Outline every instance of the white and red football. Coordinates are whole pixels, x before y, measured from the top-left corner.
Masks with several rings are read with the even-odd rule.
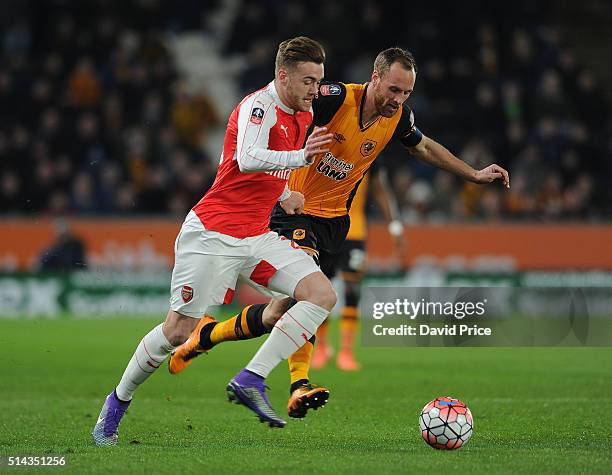
[[[419,424],[423,440],[433,448],[443,450],[452,450],[457,449],[464,445],[472,435],[474,423],[470,409],[460,400],[450,397],[439,397],[426,404],[419,417]]]

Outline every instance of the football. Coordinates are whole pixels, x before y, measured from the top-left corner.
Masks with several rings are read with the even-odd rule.
[[[433,448],[443,450],[451,450],[458,449],[464,445],[470,438],[472,434],[474,425],[472,415],[470,409],[461,401],[457,399],[449,397],[438,397],[425,405],[420,414],[419,419],[419,424],[423,440]]]

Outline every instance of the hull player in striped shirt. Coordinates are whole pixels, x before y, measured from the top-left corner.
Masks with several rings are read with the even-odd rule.
[[[411,53],[400,48],[390,48],[379,53],[375,61],[371,81],[365,84],[328,83],[321,85],[318,96],[313,105],[315,126],[325,126],[334,137],[329,151],[316,159],[310,167],[292,172],[289,181],[289,188],[305,195],[305,205],[301,214],[288,214],[279,205],[274,208],[270,223],[271,228],[312,255],[326,275],[332,275],[336,260],[349,228],[349,211],[358,188],[376,158],[391,141],[399,141],[413,157],[478,184],[487,184],[497,180],[509,188],[509,176],[506,170],[495,163],[477,171],[434,140],[426,136],[416,127],[414,116],[406,101],[413,91],[417,74],[416,63]],[[224,341],[252,338],[249,321],[270,330],[293,302],[288,299],[248,307],[234,317],[224,322],[211,322],[202,332],[177,349],[170,363],[171,372],[180,372],[200,353]],[[309,371],[314,345],[312,338],[289,358],[291,381],[288,412],[291,417],[303,418],[309,409],[317,409],[321,398],[327,400],[329,390],[310,385]]]

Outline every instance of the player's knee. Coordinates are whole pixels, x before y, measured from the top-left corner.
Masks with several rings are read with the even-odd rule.
[[[162,329],[165,336],[170,344],[174,346],[178,346],[182,344],[186,341],[197,324],[198,320],[195,318],[185,316],[171,310],[170,310],[165,321]]]
[[[311,302],[317,305],[330,311],[333,309],[337,302],[337,294],[331,285],[331,283],[327,289],[322,289],[314,294],[312,298]]]
[[[165,323],[163,327],[163,331],[164,335],[172,346],[178,346],[184,343],[188,339],[190,332],[188,332],[181,326],[174,325]]]
[[[334,307],[337,301],[337,295],[330,282],[322,273],[318,272],[319,273],[312,274],[303,279],[300,282],[296,288],[295,295],[296,300],[301,301],[308,301],[325,309],[330,310]]]

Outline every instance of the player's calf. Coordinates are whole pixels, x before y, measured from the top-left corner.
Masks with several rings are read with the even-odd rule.
[[[161,365],[169,354],[175,349],[175,344],[184,342],[197,323],[196,319],[184,316],[169,309],[165,322],[156,326],[148,333],[140,341],[127,366],[118,385],[112,393],[108,395],[92,432],[94,442],[100,446],[117,444],[118,436],[118,427],[125,412],[130,403],[134,393]]]

